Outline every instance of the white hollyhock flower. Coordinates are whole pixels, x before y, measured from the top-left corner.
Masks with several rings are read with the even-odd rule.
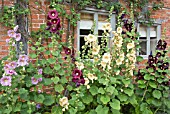
[[[111,57],[110,53],[104,53],[103,58],[102,56],[102,61],[107,63],[111,61]]]
[[[93,84],[93,80],[97,80],[97,77],[94,75],[90,73],[88,73],[87,76],[92,82]]]
[[[64,107],[64,108],[68,109],[69,101],[68,103],[68,98],[66,97],[62,97],[64,98],[60,98],[59,101],[60,106]]]
[[[92,52],[93,55],[97,55],[98,54],[100,50],[100,46],[95,46],[97,47],[93,47]]]
[[[122,28],[120,27],[117,28],[117,33],[121,34],[122,32]]]
[[[91,34],[90,34],[86,37],[85,38],[88,42],[95,42],[97,39],[97,37]],[[88,39],[86,39],[86,38],[87,38]]]
[[[134,41],[131,42],[133,43],[129,43],[128,42],[127,47],[128,50],[134,48],[135,46]]]

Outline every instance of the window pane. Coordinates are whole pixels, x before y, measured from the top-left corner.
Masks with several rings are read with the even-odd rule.
[[[103,36],[101,35],[105,32],[102,30],[98,30],[98,36]]]
[[[81,13],[80,15],[80,19],[83,20],[92,20],[93,22],[94,18],[94,14],[92,13]]]
[[[147,35],[147,27],[145,26],[140,26],[140,30],[139,31],[140,37],[146,37]]]
[[[156,37],[151,37],[150,42],[150,48],[152,52],[155,52],[156,47],[157,43]]]
[[[142,47],[139,49],[139,55],[147,55],[147,41],[142,41],[138,44]]]
[[[92,30],[80,29],[80,35],[86,35],[90,34],[90,31]]]

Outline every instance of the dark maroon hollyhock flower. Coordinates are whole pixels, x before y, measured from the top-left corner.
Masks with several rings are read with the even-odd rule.
[[[125,18],[126,14],[122,14],[120,18],[122,19]]]
[[[122,31],[122,34],[126,34],[126,32],[124,31]]]
[[[158,68],[162,70],[164,69],[163,65],[159,65]]]
[[[66,60],[67,58],[65,55],[64,59]]]
[[[51,26],[52,24],[49,20],[47,23],[47,26]]]
[[[71,53],[71,49],[67,47],[63,47],[64,50],[66,55],[70,55]]]
[[[156,50],[162,50],[162,45],[157,45],[156,48]]]
[[[153,58],[155,65],[158,61],[157,57],[154,57],[155,58]]]
[[[71,54],[74,58],[75,52],[74,48],[73,47],[72,50],[72,54]]]
[[[51,22],[53,24],[57,24],[58,20],[59,19],[52,19]]]
[[[51,26],[47,26],[46,29],[46,30],[50,30]]]
[[[162,53],[161,52],[157,52],[156,57],[158,57],[158,58],[162,56]]]
[[[61,29],[60,20],[59,18],[58,18],[56,26],[57,26],[57,30],[60,30]]]
[[[162,64],[164,70],[167,70],[169,67],[169,63],[167,62]]]
[[[72,82],[77,83],[79,80],[79,78],[73,77],[72,80]]]
[[[84,84],[85,82],[84,78],[82,76],[82,78],[77,81],[81,84]]]
[[[73,63],[77,60],[75,58],[72,58],[72,63]]]
[[[52,10],[48,12],[48,15],[50,19],[56,19],[58,16],[58,14],[56,10]]]
[[[166,82],[161,83],[165,86],[170,86],[170,80]]]
[[[77,69],[74,69],[72,73],[73,78],[79,78],[79,80],[82,75],[82,71]]]
[[[51,19],[48,14],[47,19],[47,20],[51,20]]]
[[[57,29],[56,27],[52,27],[50,30],[52,33],[56,33]]]
[[[162,41],[161,38],[158,42],[158,45],[162,45]]]

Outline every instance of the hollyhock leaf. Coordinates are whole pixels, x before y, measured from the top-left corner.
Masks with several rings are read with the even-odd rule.
[[[101,95],[100,100],[103,104],[107,104],[110,100],[110,98],[107,94],[106,96],[102,96]]]
[[[100,105],[94,110],[98,113],[96,114],[108,114],[109,108],[107,107],[102,107],[102,105]]]
[[[156,81],[150,81],[149,84],[152,88],[157,88],[157,86],[155,82]]]
[[[70,114],[76,114],[77,113],[77,109],[71,108],[69,108],[69,110]]]
[[[45,78],[44,81],[44,85],[50,85],[54,82],[49,78]]]
[[[136,60],[137,58],[137,61],[141,62],[143,59],[143,57],[139,56],[137,56]]]
[[[164,104],[170,109],[170,100],[164,100]]]
[[[54,68],[56,71],[60,70],[61,67],[60,64],[56,64],[54,67]]]
[[[69,81],[65,78],[67,77],[61,77],[60,82],[63,84],[67,83]]]
[[[144,77],[145,80],[154,80],[154,76],[147,74],[145,74]]]
[[[70,92],[71,91],[73,90],[73,87],[70,85],[68,85],[67,88]]]
[[[127,101],[128,97],[127,95],[121,93],[117,96],[121,102],[123,101]]]
[[[59,52],[57,51],[53,51],[52,54],[53,55],[56,57],[58,57],[59,56]]]
[[[53,114],[63,114],[62,107],[54,106],[53,105],[51,112]]]
[[[21,106],[22,106],[21,102],[20,102],[16,104],[14,110],[14,112],[20,112],[21,110]]]
[[[55,98],[51,95],[46,95],[43,103],[44,103],[44,105],[48,106],[52,105],[55,101]]]
[[[119,110],[116,110],[112,108],[112,110],[111,108],[112,114],[121,114]]]
[[[106,90],[108,92],[112,94],[113,94],[113,93],[115,89],[116,88],[112,86],[108,86]]]
[[[163,104],[162,103],[160,100],[156,99],[152,99],[151,103],[155,106],[159,107]]]
[[[60,84],[56,85],[55,84],[55,88],[54,86],[56,92],[57,92],[61,93],[64,89],[64,87]]]
[[[98,93],[104,94],[105,93],[104,89],[100,87],[98,90]]]
[[[56,59],[50,58],[49,57],[48,61],[51,65],[52,64],[56,63]]]
[[[61,70],[58,71],[58,74],[62,76],[65,74],[65,71],[61,69]]]
[[[132,96],[134,93],[134,91],[132,89],[126,88],[124,90],[124,94],[125,92],[128,96]]]
[[[104,85],[108,85],[109,81],[110,80],[106,80],[102,78],[100,80],[99,78],[99,83],[103,84]]]
[[[90,90],[90,92],[93,96],[97,94],[98,94],[98,90],[97,86],[91,86],[89,92]]]
[[[116,99],[112,99],[112,102],[109,103],[112,108],[116,110],[120,110],[120,101]]]
[[[51,74],[53,71],[50,67],[47,67],[44,69],[44,73],[47,74]]]
[[[55,85],[56,84],[59,82],[59,79],[60,81],[59,77],[56,77],[52,79]]]
[[[158,98],[156,99],[160,99],[162,96],[161,92],[158,90],[154,90],[152,93],[153,97]]]
[[[45,99],[44,96],[45,95],[40,94],[38,95],[36,96],[35,94],[34,99],[37,103],[43,103],[44,99]]]
[[[91,111],[87,113],[89,114],[97,114],[95,110],[90,110]]]
[[[131,82],[132,81],[128,79],[124,79],[121,81],[125,84],[123,85],[129,85]]]
[[[38,56],[34,53],[32,53],[28,55],[33,59],[34,59]]]
[[[88,104],[92,102],[93,100],[93,99],[92,95],[88,94],[86,94],[82,97],[82,101],[86,104]]]
[[[27,90],[24,88],[20,88],[19,91],[20,98],[24,100],[28,100],[29,99],[28,94],[28,90]]]

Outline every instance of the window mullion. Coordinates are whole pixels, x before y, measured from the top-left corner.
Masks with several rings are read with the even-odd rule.
[[[80,21],[78,21],[77,26],[77,48],[80,52]]]
[[[95,25],[94,34],[98,34],[98,13],[94,13],[94,17]]]
[[[147,55],[150,55],[150,27],[148,27],[147,30]]]

